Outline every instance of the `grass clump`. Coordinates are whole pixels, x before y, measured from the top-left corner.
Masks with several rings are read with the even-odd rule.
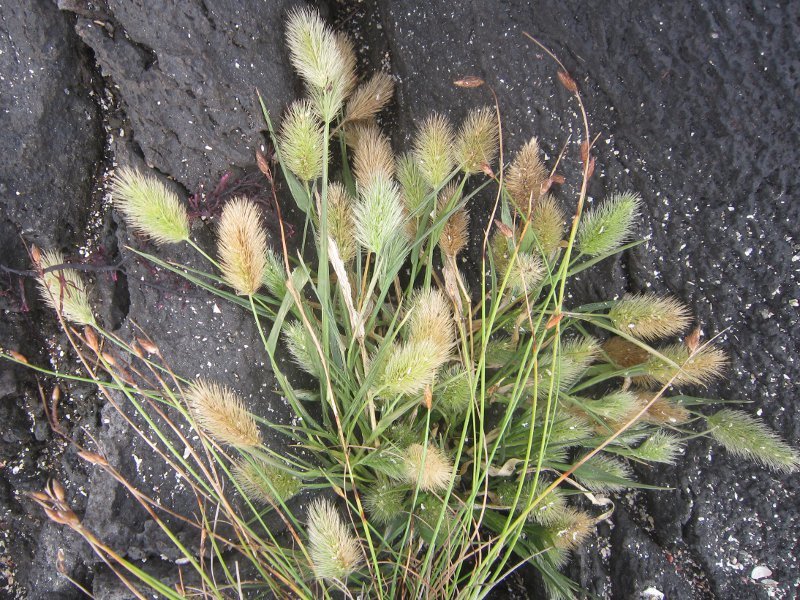
[[[643,294],[587,305],[569,305],[569,278],[622,249],[632,236],[641,201],[634,192],[616,194],[584,215],[585,194],[558,200],[549,188],[557,181],[533,138],[505,164],[496,164],[501,144],[496,107],[475,108],[458,128],[440,114],[422,119],[410,151],[395,158],[390,141],[373,119],[390,99],[394,83],[383,73],[357,87],[352,43],[329,29],[315,12],[301,8],[290,13],[286,36],[292,62],[307,86],[307,97],[292,104],[277,129],[264,111],[278,163],[258,158],[264,173],[281,172],[304,224],[300,248],[288,248],[282,219],[280,248],[268,248],[260,211],[250,199],[231,199],[219,217],[216,260],[193,243],[182,204],[149,175],[122,169],[112,185],[115,204],[132,227],[159,242],[187,242],[207,260],[208,272],[185,269],[141,252],[141,256],[252,312],[263,348],[294,418],[286,424],[255,417],[225,382],[187,381],[172,372],[152,342],[122,340],[97,325],[79,274],[57,267],[63,258],[47,252],[37,260],[44,299],[70,322],[88,326],[82,335],[69,331],[75,348],[104,392],[112,385],[145,419],[142,431],[198,497],[198,506],[215,506],[215,521],[189,516],[214,560],[176,540],[177,546],[201,583],[197,593],[206,598],[257,597],[484,598],[521,561],[536,567],[552,597],[575,597],[580,590],[559,571],[605,515],[577,499],[638,486],[630,462],[675,463],[698,422],[734,456],[754,460],[781,473],[798,470],[798,453],[746,412],[724,409],[707,416],[702,406],[714,400],[670,395],[676,387],[706,385],[720,377],[726,362],[724,351],[692,334],[682,341],[672,339],[691,324],[687,308],[675,299]],[[142,585],[169,599],[182,596],[95,539],[53,489],[36,497],[51,517],[82,534],[99,554]],[[130,371],[100,348],[97,337],[125,354]],[[590,143],[584,142],[582,176],[591,177]],[[467,253],[473,232],[482,243],[479,255]],[[280,439],[291,452],[278,453],[266,439]],[[270,515],[284,524],[282,535],[266,524]],[[89,451],[81,456],[102,467],[103,456]],[[459,260],[480,255],[470,274]],[[288,351],[296,368],[289,372],[280,357]],[[197,433],[197,440],[186,439],[182,423]]]

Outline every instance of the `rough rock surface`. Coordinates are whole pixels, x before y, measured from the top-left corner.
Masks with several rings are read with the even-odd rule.
[[[492,102],[486,88],[464,91],[451,82],[468,74],[483,77],[497,91],[507,148],[512,151],[536,134],[552,159],[571,133],[560,196],[566,204],[573,198],[580,125],[575,105],[556,80],[554,64],[521,34],[525,30],[557,53],[582,89],[593,131],[600,134],[592,199],[630,187],[645,198],[641,231],[651,241],[574,288],[576,297],[593,298],[648,289],[672,293],[690,303],[708,336],[717,335],[733,357],[728,380],[708,394],[753,401],[746,409],[761,416],[790,442],[800,438],[797,398],[798,258],[795,148],[800,70],[798,6],[737,2],[633,3],[613,1],[592,8],[577,0],[559,3],[518,0],[470,3],[348,0],[321,7],[356,36],[363,63],[389,68],[398,80],[398,95],[387,119],[396,149],[407,149],[415,118],[437,109],[459,120],[469,108]],[[151,251],[101,206],[102,171],[116,163],[148,164],[172,181],[183,196],[215,183],[227,169],[249,166],[263,128],[254,90],[260,89],[274,115],[300,90],[287,65],[280,19],[292,1],[67,0],[35,0],[22,11],[0,4],[0,101],[4,125],[0,138],[0,264],[16,269],[28,267],[21,239],[74,252],[90,236],[106,262],[124,259],[125,277],[96,274],[95,287],[103,319],[128,339],[136,322],[153,336],[178,373],[231,379],[256,410],[282,412],[267,368],[255,370],[257,337],[246,315],[149,267],[124,248],[125,244]],[[672,491],[635,493],[620,499],[614,520],[578,558],[570,573],[592,594],[615,598],[791,598],[800,593],[798,476],[780,478],[731,458],[698,441],[677,466],[643,474],[652,483],[674,487]],[[42,519],[20,492],[40,488],[49,474],[65,480],[76,508],[112,545],[125,546],[132,558],[172,559],[161,537],[145,526],[130,498],[103,476],[90,471],[51,434],[30,372],[1,366],[0,377],[0,516],[6,541],[0,548],[5,595],[35,598],[81,597],[54,568],[57,548],[65,549],[67,571],[100,598],[128,598],[76,537]],[[98,403],[87,388],[72,386],[65,402],[74,438],[86,441],[78,426],[93,433],[126,474],[145,487],[164,488],[164,500],[179,504],[187,499],[114,412]],[[16,349],[43,364],[58,359],[64,341],[26,283],[30,312],[24,312],[16,275],[1,273],[0,345]],[[192,235],[208,248],[210,228],[198,219]],[[749,577],[755,566],[769,567],[774,585]],[[186,250],[170,247],[158,255],[187,259]]]

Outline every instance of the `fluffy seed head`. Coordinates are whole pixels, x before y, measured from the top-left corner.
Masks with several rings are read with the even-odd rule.
[[[355,233],[354,211],[355,201],[340,182],[332,182],[328,188],[328,233],[335,242],[338,248],[340,257],[345,264],[354,258],[357,252]]]
[[[673,298],[667,297],[660,297],[654,294],[644,293],[645,294],[626,295],[610,309],[609,316],[614,326],[634,337],[651,341],[680,333],[689,325],[691,318],[689,310],[685,305]]]
[[[633,456],[643,461],[670,464],[674,464],[677,457],[682,451],[682,444],[680,439],[674,436],[659,430],[647,439],[632,452]]]
[[[322,171],[324,144],[324,130],[312,107],[308,101],[302,100],[292,104],[283,120],[280,135],[280,146],[281,158],[288,169],[303,181],[311,181],[321,177]]]
[[[577,236],[577,247],[584,255],[597,256],[612,252],[630,238],[635,220],[638,216],[641,199],[637,194],[630,192],[613,195],[597,208],[589,212],[584,216],[579,228]]]
[[[483,165],[490,165],[496,157],[498,150],[498,129],[495,111],[487,107],[471,110],[459,130],[455,141],[454,150],[456,161],[467,175],[483,171]]]
[[[270,294],[277,300],[282,300],[286,292],[286,283],[288,278],[285,266],[284,261],[279,257],[270,249],[267,249],[265,268],[263,282]]]
[[[564,225],[566,221],[566,217],[557,200],[549,193],[540,198],[534,207],[531,217],[530,229],[535,236],[538,242],[536,249],[542,253],[545,258],[551,259],[560,247],[564,232]]]
[[[300,480],[281,469],[260,460],[253,462],[242,459],[233,464],[233,475],[237,482],[249,499],[266,504],[275,504],[286,501],[298,493],[302,488]]]
[[[117,171],[111,181],[112,197],[115,207],[121,211],[127,223],[135,230],[150,237],[158,244],[182,242],[189,239],[189,219],[185,208],[175,193],[170,190],[156,178],[150,175],[145,175],[134,169],[125,167]]]
[[[355,77],[354,71],[355,65],[354,55],[336,34],[326,26],[316,11],[306,8],[293,9],[288,16],[286,35],[292,64],[307,84],[316,110],[324,121],[330,122],[340,109]]]
[[[405,213],[407,218],[406,227],[406,232],[409,239],[414,240],[416,237],[420,218],[425,210],[424,204],[430,189],[412,154],[406,152],[397,161],[397,177],[402,189],[402,199]]]
[[[541,195],[543,186],[549,177],[549,173],[541,161],[539,144],[536,138],[531,138],[517,154],[508,169],[505,180],[506,188],[520,209],[529,213]]]
[[[83,280],[76,270],[67,268],[44,272],[39,276],[38,281],[41,296],[44,302],[68,320],[79,325],[96,325],[89,301],[87,289]],[[40,253],[37,265],[39,269],[44,270],[64,264],[64,257],[58,250],[48,250]]]
[[[645,422],[658,425],[678,425],[686,422],[692,417],[688,410],[676,402],[666,397],[660,397],[650,406],[641,419]],[[642,393],[637,393],[637,401],[640,407],[646,405],[652,398],[652,394]]]
[[[628,487],[631,472],[627,464],[617,459],[604,455],[595,455],[574,471],[575,478],[590,490],[596,492],[619,491]]]
[[[443,451],[431,444],[426,447],[420,444],[412,444],[404,452],[405,468],[404,476],[406,482],[412,485],[418,485],[420,490],[431,492],[441,492],[446,490],[449,486],[453,471],[453,466],[451,461]]]
[[[267,245],[266,234],[261,224],[261,211],[255,203],[245,198],[236,198],[225,204],[220,220],[218,230],[218,253],[223,278],[239,295],[250,296],[256,293],[264,280],[267,270],[267,258],[269,250]]]
[[[404,503],[406,492],[395,484],[388,480],[384,480],[366,491],[364,495],[364,507],[371,518],[380,524],[385,525],[389,524],[403,514],[404,508]]]
[[[462,366],[454,365],[445,369],[438,379],[441,383],[436,390],[434,398],[433,407],[451,423],[455,422],[466,413],[472,400],[469,380],[466,372]]]
[[[430,187],[437,189],[447,180],[454,166],[455,160],[453,154],[454,136],[450,122],[443,116],[436,113],[426,118],[417,132],[414,144],[414,155],[423,177]]]
[[[298,321],[294,321],[285,325],[283,331],[289,351],[297,365],[305,371],[315,376],[318,376],[316,352],[311,338],[302,322]]]
[[[455,184],[448,184],[440,193],[438,201],[438,209],[440,214],[447,210],[448,206],[453,206],[457,207],[444,224],[439,240],[439,245],[443,253],[447,256],[455,258],[466,246],[469,239],[469,214],[466,209],[461,203],[461,197]]]
[[[405,219],[400,193],[396,184],[388,178],[378,175],[371,178],[360,190],[360,200],[355,209],[356,237],[362,246],[379,257],[389,250],[391,245],[398,242],[398,232],[403,230]]]
[[[348,102],[345,111],[345,121],[351,122],[370,119],[383,109],[391,99],[394,91],[394,80],[390,74],[383,72],[378,72],[366,82],[357,88]]]
[[[389,139],[380,130],[376,124],[357,126],[356,137],[354,148],[354,175],[359,185],[364,186],[376,175],[390,181],[394,176],[395,171],[394,156]]]
[[[586,401],[585,405],[591,413],[604,420],[612,423],[621,422],[639,407],[638,399],[634,393],[629,391],[619,390],[608,394],[596,400]]]
[[[787,444],[761,421],[740,410],[724,409],[706,418],[710,435],[732,455],[755,461],[777,472],[788,473],[796,472],[800,467],[800,453]]]
[[[199,379],[189,386],[186,396],[186,400],[192,414],[200,427],[218,442],[242,449],[257,448],[261,442],[261,436],[257,424],[252,416],[246,409],[242,400],[230,389],[212,382]]]
[[[453,313],[451,304],[440,290],[432,289],[416,291],[410,306],[410,316],[408,324],[408,340],[413,341],[429,340],[449,352],[455,342],[455,333]]]
[[[664,386],[675,375],[672,385],[678,386],[685,385],[706,385],[720,376],[724,367],[727,363],[727,357],[721,349],[708,345],[701,347],[697,352],[690,356],[687,347],[682,344],[673,344],[657,349],[662,355],[676,363],[679,368],[673,366],[656,356],[651,356],[645,364],[647,373],[646,378]]]
[[[344,100],[350,96],[357,85],[357,60],[354,45],[350,37],[341,32],[334,32],[337,46],[342,63],[342,92]]]
[[[545,270],[541,260],[537,255],[525,252],[518,252],[516,259],[511,268],[509,283],[512,291],[515,295],[524,294],[529,294],[535,290],[537,286],[542,280]]]
[[[554,544],[558,550],[572,550],[581,546],[591,533],[594,526],[592,518],[586,513],[570,507],[565,507],[559,513],[558,517],[549,529],[553,534]]]
[[[315,576],[319,579],[342,582],[350,575],[357,570],[363,561],[363,553],[360,543],[353,535],[350,529],[344,522],[333,504],[328,499],[317,499],[310,505],[307,515],[307,531],[311,561]]]
[[[419,393],[428,385],[432,384],[439,369],[450,357],[450,349],[430,339],[410,340],[404,343],[394,345],[391,355],[386,359],[381,369],[377,382],[377,390],[380,397],[387,398],[403,395],[411,395]]]

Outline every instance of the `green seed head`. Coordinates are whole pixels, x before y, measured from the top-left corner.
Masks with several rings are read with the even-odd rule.
[[[189,219],[185,208],[175,193],[153,176],[145,175],[134,169],[122,167],[112,178],[112,198],[115,206],[123,215],[127,223],[135,230],[150,237],[158,244],[182,242],[189,239]]]
[[[76,324],[94,326],[96,322],[90,306],[87,288],[80,274],[75,269],[59,268],[47,270],[64,264],[64,256],[56,249],[42,252],[37,266],[41,271],[38,280],[41,296],[44,302],[68,320]]]
[[[621,194],[612,196],[597,208],[587,213],[583,218],[577,234],[577,248],[584,254],[592,256],[598,256],[612,252],[620,246],[630,238],[635,220],[638,216],[642,198],[631,192]]]
[[[281,158],[286,167],[302,181],[313,181],[320,177],[322,173],[324,146],[324,130],[311,105],[308,101],[302,100],[292,104],[283,120],[279,138]]]
[[[644,293],[635,295],[626,295],[610,309],[609,316],[613,325],[619,330],[639,339],[651,341],[680,333],[690,324],[691,318],[689,311],[686,306],[673,298],[656,296],[655,294]]]

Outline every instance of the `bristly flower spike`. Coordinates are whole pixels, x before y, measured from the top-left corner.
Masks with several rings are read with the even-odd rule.
[[[117,171],[113,177],[111,186],[113,202],[116,208],[121,211],[127,223],[135,230],[150,237],[158,244],[180,242],[189,240],[189,220],[187,212],[177,195],[153,176],[143,174],[134,169],[125,167]]]
[[[456,161],[467,175],[484,171],[485,166],[491,166],[498,153],[499,135],[495,112],[487,107],[471,110],[461,126],[455,139],[454,150]]]
[[[440,215],[450,206],[454,206],[455,210],[445,222],[439,238],[439,245],[443,253],[448,257],[455,258],[466,246],[469,239],[469,214],[461,201],[461,196],[455,183],[450,183],[440,193],[438,201],[438,211]]]
[[[710,436],[723,445],[728,452],[735,456],[753,460],[777,472],[786,473],[792,473],[800,469],[800,453],[782,440],[761,421],[741,411],[729,409],[723,409],[707,417]]]
[[[360,244],[378,257],[382,257],[398,239],[398,232],[403,230],[405,219],[400,193],[396,184],[390,179],[379,174],[374,174],[366,184],[359,189],[361,199],[355,209],[356,236]]]
[[[418,485],[420,490],[431,492],[442,492],[448,488],[453,472],[452,462],[442,450],[431,444],[424,446],[420,444],[412,444],[404,452],[405,469],[404,476],[405,481],[412,485]]]
[[[543,186],[550,175],[540,159],[541,154],[537,138],[531,138],[516,155],[508,169],[505,180],[507,189],[519,208],[529,214],[542,194]]]
[[[354,64],[345,42],[326,26],[316,11],[306,8],[297,8],[289,14],[287,25],[287,41],[292,63],[308,86],[316,112],[324,122],[331,122],[339,111],[354,80]]]
[[[307,515],[307,528],[310,556],[315,576],[319,579],[342,582],[360,567],[363,561],[363,554],[360,543],[353,535],[340,516],[333,504],[328,499],[316,499],[309,508]]]
[[[293,102],[282,122],[279,140],[280,145],[281,159],[289,170],[303,181],[313,181],[320,177],[322,173],[324,146],[324,133],[322,125],[307,100]]]
[[[390,101],[394,91],[394,80],[388,73],[378,72],[370,79],[356,89],[346,106],[345,117],[345,122],[352,122],[370,119],[376,116],[386,105]]]
[[[611,308],[608,314],[611,321],[616,328],[636,338],[651,341],[677,334],[685,330],[690,323],[691,318],[688,308],[674,298],[662,297],[649,293],[631,295],[627,294]]]
[[[387,180],[391,180],[394,176],[395,172],[394,156],[389,139],[380,130],[375,124],[356,126],[355,136],[357,141],[354,146],[354,173],[357,183],[361,186],[365,186],[374,176],[380,176]]]
[[[254,449],[261,445],[261,436],[258,426],[253,417],[246,409],[242,400],[230,389],[213,382],[197,379],[189,388],[186,394],[186,400],[192,414],[201,428],[217,441],[241,449]]]
[[[241,459],[233,464],[233,475],[237,482],[244,492],[250,499],[267,504],[275,504],[281,501],[285,502],[297,494],[303,488],[300,480],[283,470],[258,459],[253,462],[249,460]]]
[[[443,115],[434,114],[425,119],[418,131],[414,143],[414,154],[420,170],[425,180],[432,188],[437,189],[447,180],[455,164],[455,159],[453,154],[454,136],[450,123]]]
[[[615,250],[629,239],[641,204],[641,199],[637,194],[630,192],[613,195],[599,207],[587,213],[583,218],[577,234],[577,246],[581,253],[592,256],[599,256]]]
[[[64,264],[64,257],[58,250],[50,250],[39,253],[37,266],[40,271],[38,280],[41,296],[45,303],[71,322],[81,325],[95,325],[95,319],[90,306],[86,285],[78,272],[74,269],[65,268],[47,271],[47,269]]]
[[[255,203],[245,198],[236,198],[225,204],[220,220],[218,230],[218,252],[223,279],[240,295],[251,296],[255,294],[263,283],[267,270],[268,249],[265,232],[261,224],[261,211]]]

